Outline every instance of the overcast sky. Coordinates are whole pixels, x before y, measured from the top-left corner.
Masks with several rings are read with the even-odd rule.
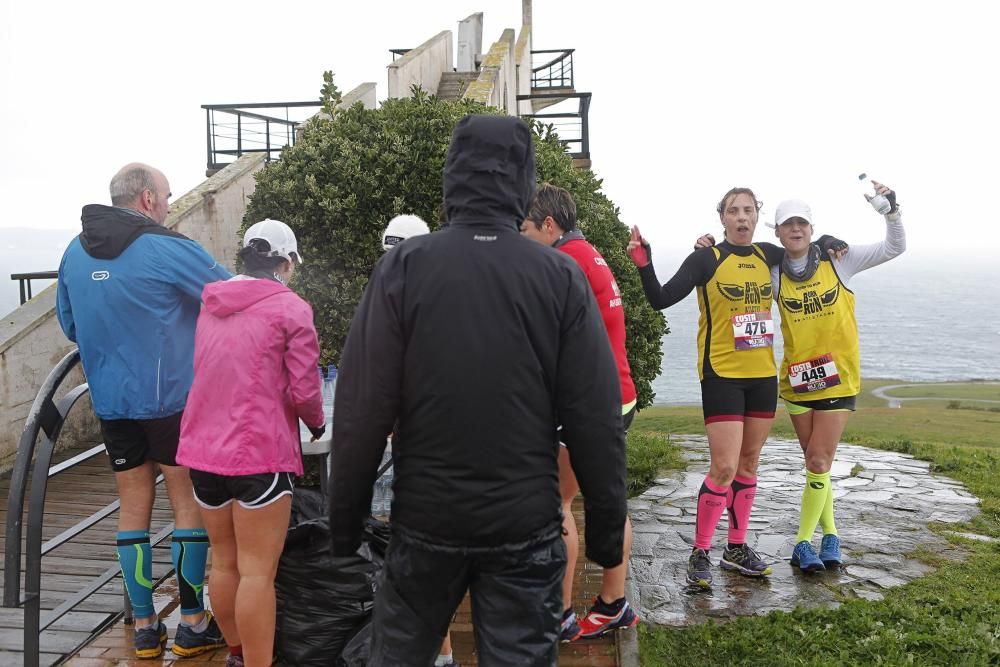
[[[993,233],[1000,139],[995,88],[1000,51],[994,2],[708,2],[656,3],[622,0],[603,5],[559,0],[534,1],[534,49],[575,48],[576,89],[594,93],[590,119],[593,166],[628,224],[638,224],[656,248],[687,247],[700,232],[720,230],[714,202],[732,185],[752,186],[765,204],[762,220],[770,220],[778,200],[795,196],[811,202],[817,227],[858,243],[879,240],[883,227],[861,198],[855,179],[862,170],[896,189],[904,209],[911,254],[973,244],[977,254],[1000,250],[1000,236]],[[476,11],[485,12],[484,52],[505,28],[521,24],[520,0],[460,0],[353,2],[235,1],[148,3],[103,0],[96,3],[0,0],[0,125],[5,129],[0,160],[0,227],[78,228],[81,205],[106,201],[109,177],[127,161],[146,161],[165,170],[176,198],[205,178],[205,119],[200,104],[315,99],[328,68],[344,92],[364,81],[375,81],[384,100],[390,48],[412,47]],[[756,239],[773,239],[762,224]]]

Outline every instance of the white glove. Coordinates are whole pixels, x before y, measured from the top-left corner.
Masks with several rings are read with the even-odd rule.
[[[877,194],[867,199],[875,211],[882,215],[888,215],[892,207],[892,206],[889,200],[885,195]]]

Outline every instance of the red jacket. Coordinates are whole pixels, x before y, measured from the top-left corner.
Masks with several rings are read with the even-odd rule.
[[[626,339],[625,318],[621,295],[614,277],[603,256],[588,242],[580,235],[556,245],[557,249],[571,256],[581,268],[586,276],[596,299],[609,339],[618,370],[623,405],[627,405],[636,399],[636,391],[630,372],[625,343]]]
[[[314,428],[324,423],[318,365],[319,347],[311,307],[291,290],[276,281],[240,277],[207,285],[202,294],[203,307],[197,322],[194,361],[194,380],[183,416],[177,463],[191,468],[228,476],[280,472],[303,473],[298,418]]]

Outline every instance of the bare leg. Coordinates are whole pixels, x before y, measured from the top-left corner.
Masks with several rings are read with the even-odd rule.
[[[237,547],[237,557],[240,580],[236,596],[236,619],[239,635],[242,639],[244,660],[247,667],[268,667],[272,662],[275,627],[275,611],[276,605],[274,580],[281,552],[284,544],[291,509],[291,496],[283,496],[269,505],[255,509],[247,509],[234,502],[233,514]]]
[[[805,457],[806,468],[811,472],[819,474],[829,472],[832,466],[838,444],[851,413],[847,411],[825,411],[813,410],[806,414],[792,416],[792,422],[799,434],[799,422],[811,421],[808,438],[804,443],[800,442],[803,446]]]
[[[233,518],[233,502],[219,509],[200,508],[210,540],[212,559],[209,587],[213,613],[226,641],[228,646],[238,646],[242,643],[236,621],[235,612],[236,596],[240,578],[237,563],[237,549]]]
[[[161,472],[163,473],[175,521],[175,529],[199,529],[204,527],[202,521],[200,509],[195,500],[189,471],[187,467],[159,464]],[[204,611],[196,614],[182,614],[181,619],[185,622],[196,626],[204,617]]]
[[[120,501],[120,507],[118,521],[118,531],[148,531],[150,527],[152,509],[155,497],[155,472],[153,463],[148,461],[139,466],[128,470],[114,473]],[[157,619],[156,614],[143,618],[135,617],[134,622],[137,629],[152,625]]]
[[[708,438],[711,462],[708,476],[715,485],[723,487],[730,486],[740,464],[742,443],[744,439],[744,423],[739,421],[721,421],[705,425]]]
[[[563,580],[563,609],[570,609],[573,603],[572,594],[574,573],[579,551],[579,537],[575,519],[572,513],[572,503],[579,491],[579,487],[570,463],[570,458],[567,448],[560,447],[558,461],[559,469],[560,491],[563,515],[563,539],[566,547],[567,557],[566,570]]]
[[[622,563],[616,567],[604,569],[600,596],[603,601],[611,603],[625,596],[625,584],[627,576],[629,560],[632,546],[632,526],[630,518],[626,516],[624,536],[623,559]]]
[[[773,423],[773,417],[766,419],[745,417],[737,474],[742,477],[755,477],[759,463],[760,453]]]

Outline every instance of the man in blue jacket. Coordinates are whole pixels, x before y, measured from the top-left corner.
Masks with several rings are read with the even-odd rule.
[[[202,600],[208,541],[192,491],[188,470],[175,462],[182,413],[193,378],[194,333],[204,284],[231,277],[198,243],[164,227],[171,195],[168,180],[159,170],[135,162],[122,168],[110,181],[111,206],[87,205],[82,209],[82,233],[67,247],[58,270],[57,317],[66,336],[77,344],[121,500],[116,548],[135,617],[135,649],[137,658],[158,658],[167,640],[167,628],[157,619],[152,600],[152,560],[149,534],[157,465],[164,476],[175,520],[171,547],[181,601],[181,619],[172,651],[186,658],[225,645],[222,634]]]

